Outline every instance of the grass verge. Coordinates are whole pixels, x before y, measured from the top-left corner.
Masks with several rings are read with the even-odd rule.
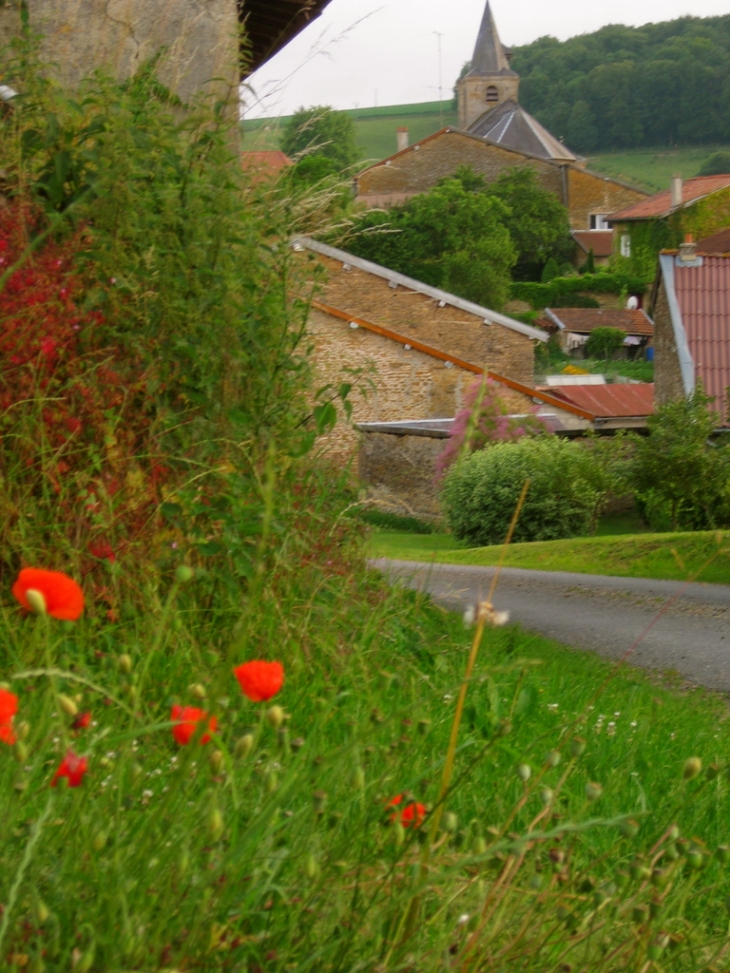
[[[504,563],[506,567],[673,580],[683,580],[697,573],[700,581],[724,584],[730,583],[730,548],[720,532],[708,531],[573,538],[564,540],[513,544],[508,549]],[[450,534],[419,535],[391,532],[372,533],[368,543],[368,556],[452,564],[492,566],[497,564],[502,547],[465,548]]]

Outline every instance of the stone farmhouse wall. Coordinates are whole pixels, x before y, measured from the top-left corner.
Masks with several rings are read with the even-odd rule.
[[[63,87],[72,88],[100,67],[120,80],[131,77],[142,64],[163,48],[165,52],[156,71],[160,81],[186,102],[199,93],[207,91],[219,98],[237,96],[238,74],[238,20],[235,0],[27,0],[31,30],[41,35],[40,59]],[[20,30],[19,4],[12,0],[0,5],[0,46],[7,44]]]
[[[533,339],[527,336],[498,324],[485,325],[480,317],[446,304],[443,308],[434,299],[401,286],[393,289],[387,280],[353,267],[346,271],[339,261],[319,255],[316,260],[326,269],[326,279],[315,296],[323,303],[438,349],[470,363],[493,371],[525,384],[532,382],[534,373]],[[428,418],[436,413],[412,414],[408,418]]]
[[[653,310],[655,326],[653,344],[655,351],[654,382],[656,406],[660,406],[685,397],[685,392],[676,342],[664,283],[661,280]]]
[[[514,166],[529,166],[536,171],[540,184],[558,197],[568,210],[571,229],[590,229],[590,214],[607,214],[640,201],[646,197],[647,193],[575,166],[556,163],[515,152],[458,131],[447,129],[427,138],[390,158],[360,173],[355,180],[357,201],[369,207],[395,205],[434,187],[438,181],[452,174],[460,166],[467,165],[491,182]]]
[[[367,502],[377,509],[397,514],[417,517],[426,521],[437,522],[443,518],[438,500],[438,490],[434,482],[434,474],[436,459],[447,443],[447,439],[410,435],[400,436],[378,433],[366,433],[362,438],[358,459],[358,473],[360,481],[367,485]]]

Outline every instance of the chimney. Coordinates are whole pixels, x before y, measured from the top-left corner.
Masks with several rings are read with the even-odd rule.
[[[409,131],[408,127],[399,127],[397,130],[397,151],[399,152],[408,148],[409,144]]]
[[[684,263],[691,263],[695,261],[697,256],[697,246],[693,239],[693,234],[686,234],[684,242],[679,246],[679,260]]]
[[[671,207],[676,208],[682,205],[683,201],[683,183],[681,175],[675,174],[672,178],[670,183],[671,201]]]

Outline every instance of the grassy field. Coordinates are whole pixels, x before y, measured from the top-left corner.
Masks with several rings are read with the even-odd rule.
[[[444,101],[440,110],[438,102],[346,110],[354,122],[362,162],[386,158],[396,152],[396,129],[401,126],[408,126],[411,144],[446,126],[454,126],[458,123],[456,113],[450,101]],[[588,158],[588,166],[595,171],[627,181],[654,191],[668,188],[671,176],[678,172],[686,179],[695,176],[708,155],[727,145],[642,149],[597,154]],[[244,148],[249,150],[278,148],[281,131],[290,116],[284,116],[278,119],[258,119],[243,122]]]
[[[509,567],[676,580],[683,580],[696,574],[701,581],[725,584],[730,583],[730,540],[723,540],[721,535],[710,531],[700,532],[656,534],[619,534],[554,541],[512,544],[507,552],[504,564]],[[417,535],[384,531],[371,534],[369,542],[369,556],[470,565],[496,565],[500,555],[501,547],[466,548],[449,534]]]

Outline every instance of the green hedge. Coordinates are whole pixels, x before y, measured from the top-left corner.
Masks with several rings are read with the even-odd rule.
[[[556,305],[568,295],[587,292],[618,294],[623,293],[644,294],[648,286],[642,278],[622,273],[599,273],[573,277],[557,277],[546,283],[517,281],[512,283],[510,291],[511,298],[527,301],[534,308],[539,309]]]

